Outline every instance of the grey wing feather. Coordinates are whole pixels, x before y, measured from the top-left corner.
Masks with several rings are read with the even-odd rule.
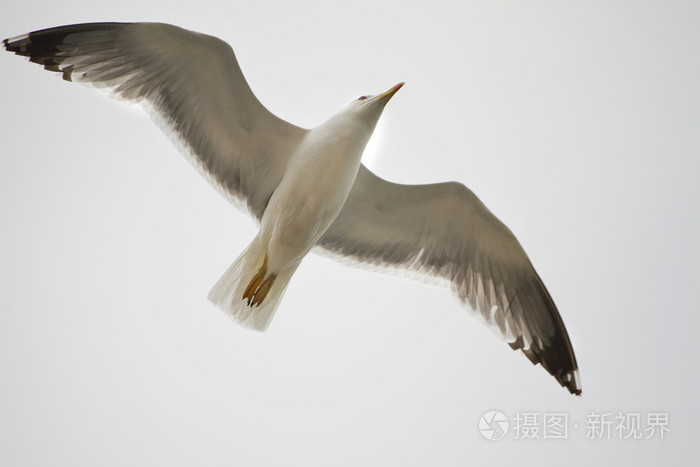
[[[332,252],[364,262],[399,268],[406,268],[448,280],[461,300],[467,302],[489,322],[495,325],[514,349],[521,349],[535,365],[539,363],[573,394],[581,394],[577,363],[567,332],[556,306],[520,244],[508,228],[495,217],[469,189],[455,182],[426,185],[403,185],[386,182],[362,165],[348,200],[336,220],[319,241],[319,246]]]
[[[175,132],[194,156],[199,166],[227,193],[246,202],[251,213],[260,219],[271,194],[280,181],[292,151],[307,131],[279,119],[264,108],[249,88],[230,46],[217,38],[158,23],[92,23],[58,27],[34,32],[3,41],[7,50],[28,57],[48,70],[62,73],[65,80],[88,82],[108,89],[127,100],[149,102]]]

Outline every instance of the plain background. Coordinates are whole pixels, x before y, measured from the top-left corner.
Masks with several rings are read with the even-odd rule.
[[[90,21],[160,21],[215,35],[231,43],[258,99],[277,115],[303,127],[315,127],[359,95],[382,92],[402,80],[407,83],[386,108],[365,162],[383,177],[408,184],[457,180],[469,186],[517,235],[557,303],[569,331],[581,369],[583,398],[572,397],[541,369],[508,348],[443,289],[310,256],[299,269],[267,334],[239,328],[205,299],[209,289],[255,234],[256,224],[221,198],[190,166],[138,106],[128,106],[97,91],[68,83],[15,56],[0,52],[0,462],[3,466],[158,465],[494,465],[680,464],[694,456],[699,433],[697,307],[700,147],[700,4],[695,1],[264,2],[141,2],[10,2],[1,9],[0,33],[4,38],[51,26]],[[478,431],[478,417],[491,408],[508,414],[566,412],[571,425],[568,440],[485,440]],[[668,413],[671,431],[664,440],[587,440],[585,426],[588,413]]]

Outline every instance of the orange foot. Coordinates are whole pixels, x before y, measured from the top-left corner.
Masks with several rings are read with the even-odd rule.
[[[267,277],[267,254],[262,265],[247,286],[242,299],[247,301],[247,305],[251,307],[260,305],[264,300],[268,294],[277,276],[273,274]]]

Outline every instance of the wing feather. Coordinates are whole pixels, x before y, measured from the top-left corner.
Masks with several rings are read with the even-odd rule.
[[[260,219],[271,194],[280,181],[292,152],[307,132],[274,116],[255,97],[244,78],[231,47],[217,38],[158,23],[89,23],[51,28],[4,40],[6,49],[42,65],[48,70],[61,73],[66,80],[86,82],[109,90],[126,100],[148,102],[177,135],[196,162],[215,185],[229,195],[245,202],[250,212]]]
[[[429,185],[403,185],[386,182],[362,165],[350,195],[338,217],[318,243],[320,247],[362,262],[409,270],[448,280],[457,296],[498,329],[512,348],[521,350],[535,364],[539,363],[564,386],[576,395],[581,393],[578,368],[569,337],[558,310],[522,247],[509,229],[495,217],[471,191],[462,185],[454,182]]]

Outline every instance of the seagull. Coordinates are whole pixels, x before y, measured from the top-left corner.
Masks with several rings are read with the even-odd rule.
[[[258,101],[245,79],[230,45],[218,38],[159,23],[92,23],[61,26],[33,32],[2,41],[7,51],[26,57],[67,80],[94,84],[127,101],[147,104],[180,140],[188,157],[211,183],[233,202],[242,203],[260,224],[259,232],[213,287],[208,299],[243,325],[261,331],[267,330],[291,278],[305,256],[314,248],[361,263],[434,277],[449,283],[456,296],[502,335],[513,349],[522,351],[534,365],[540,364],[574,395],[582,394],[578,366],[566,328],[554,302],[516,237],[465,185],[455,182],[405,186],[382,179],[361,164],[362,154],[388,101],[403,87],[403,82],[378,95],[362,95],[315,129],[302,129],[275,116]]]

